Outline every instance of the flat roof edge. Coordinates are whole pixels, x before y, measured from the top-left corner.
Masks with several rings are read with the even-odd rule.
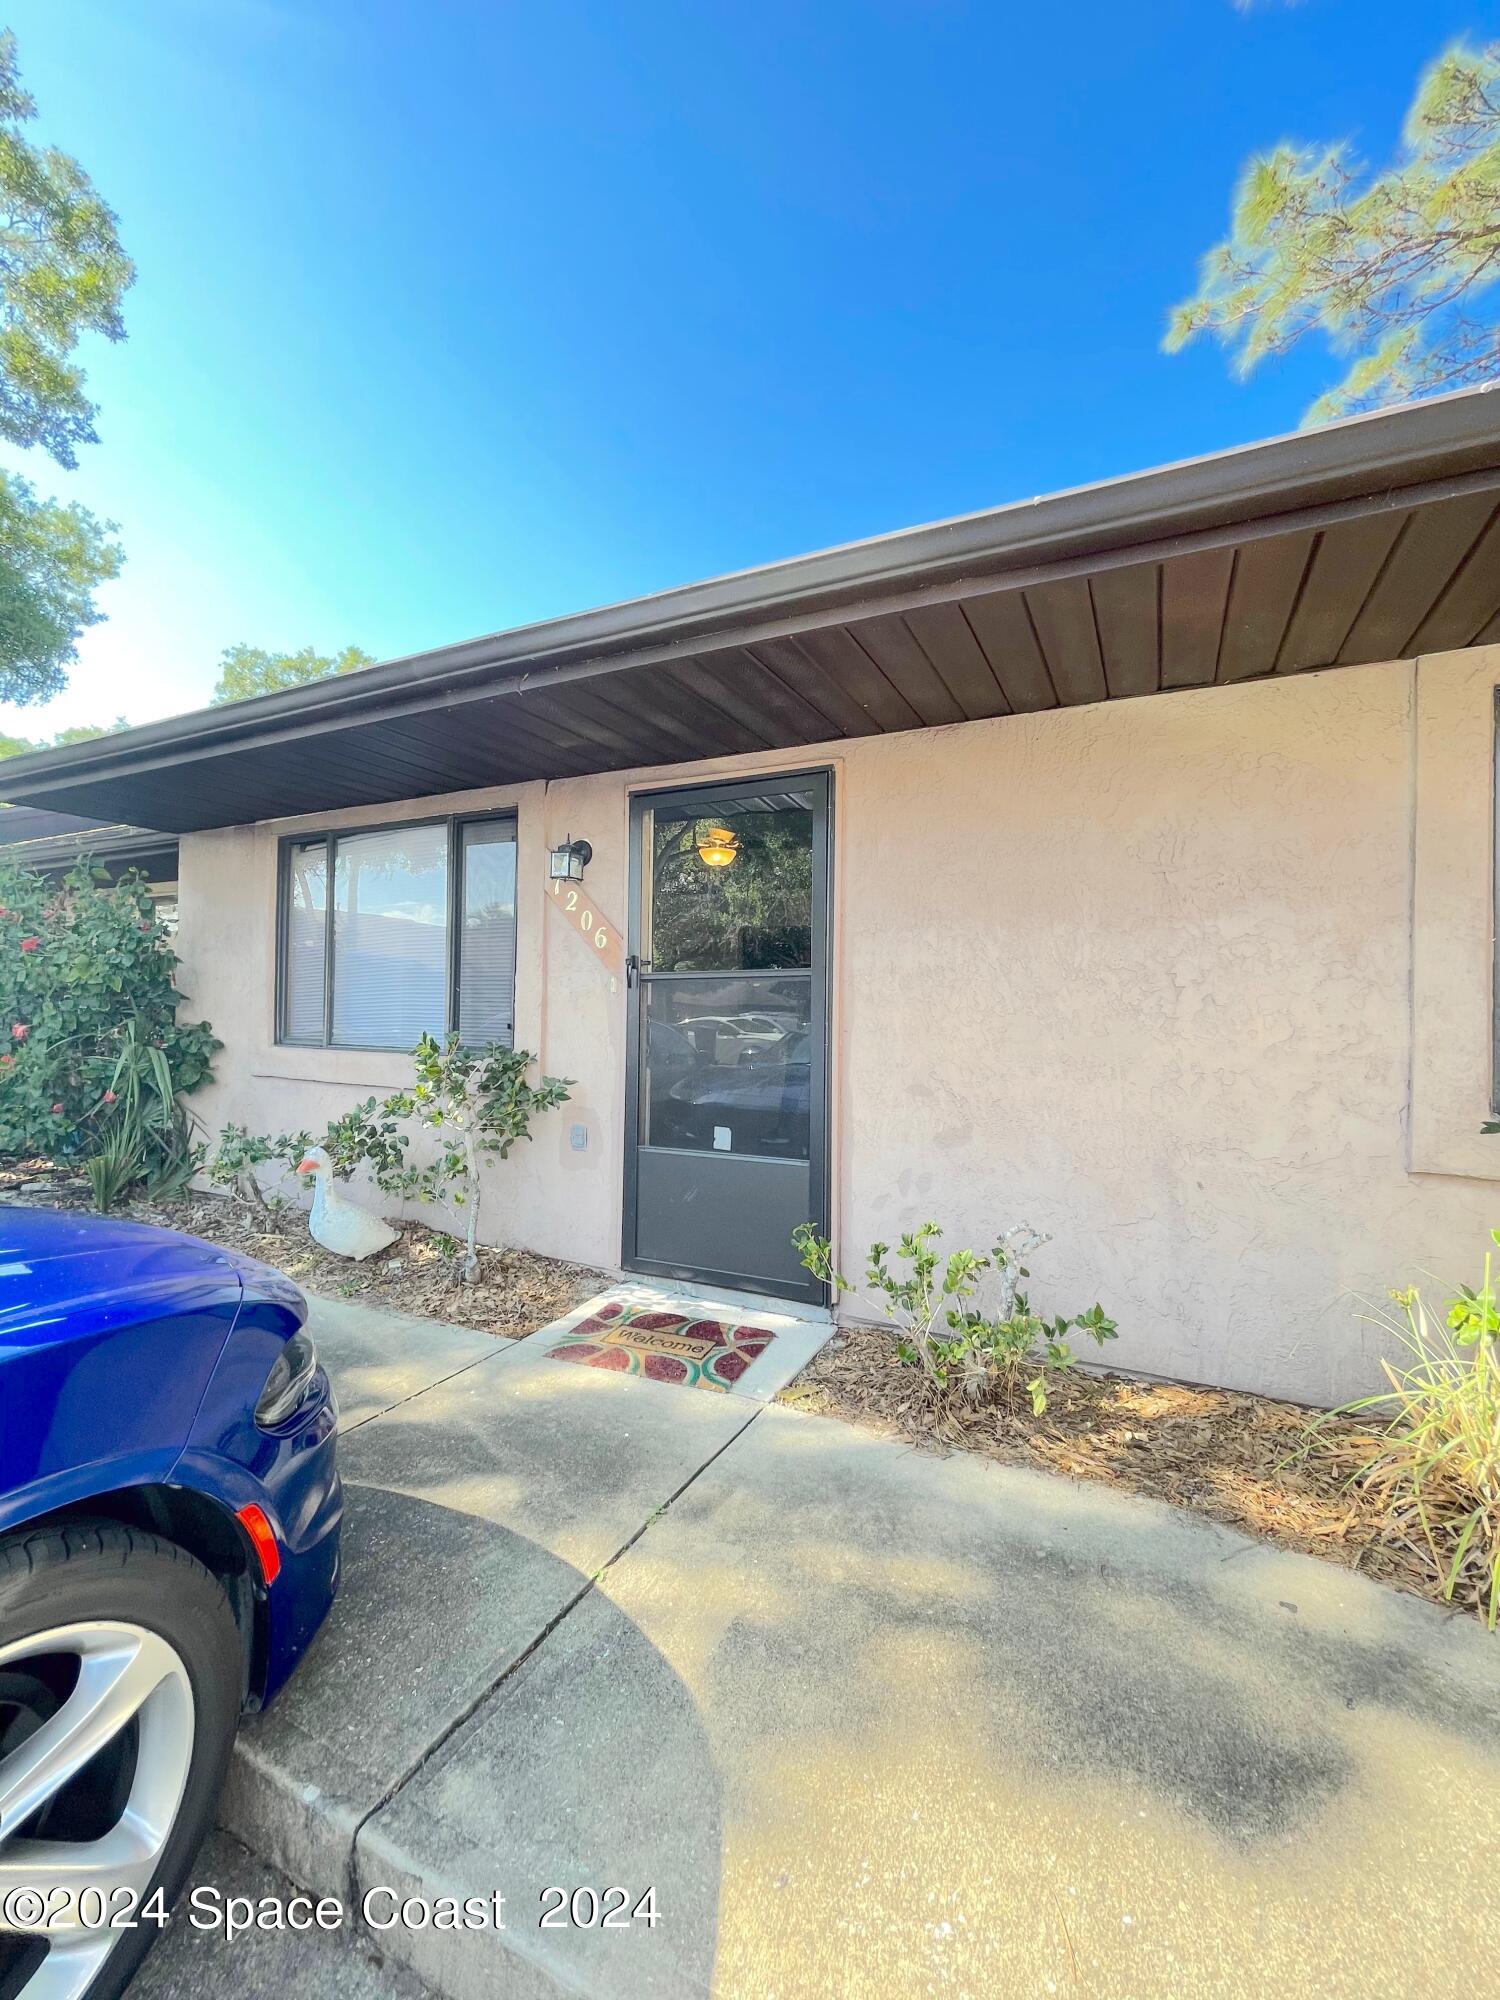
[[[428,687],[437,704],[446,688],[483,675],[609,654],[649,640],[733,644],[733,622],[769,613],[808,610],[952,576],[1001,576],[1046,554],[1102,554],[1167,535],[1260,520],[1339,499],[1377,498],[1426,481],[1500,466],[1500,388],[1499,382],[1105,481],[864,540],[400,658],[346,676],[174,717],[97,739],[8,760],[0,785],[14,801],[53,791],[58,784],[130,769],[136,757],[210,745],[343,713],[356,720],[361,709]]]

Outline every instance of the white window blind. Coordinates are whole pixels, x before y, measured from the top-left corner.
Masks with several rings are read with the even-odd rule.
[[[335,843],[333,1025],[334,1046],[408,1048],[426,1031],[441,1037],[446,1031],[448,920],[448,860],[445,824],[339,837]]]
[[[513,1047],[516,952],[516,852],[513,826],[502,822],[470,822],[461,827],[461,929],[459,960],[458,1033],[465,1044],[478,1045],[497,1041]]]
[[[512,818],[497,818],[325,835],[289,842],[284,849],[280,1038],[287,1043],[408,1050],[425,1031],[441,1038],[454,1028],[470,1046],[497,1041],[513,1046],[517,923],[515,828]],[[458,936],[450,939],[450,910],[457,910]]]
[[[287,1041],[322,1043],[325,1025],[326,841],[293,844],[288,852],[286,919],[283,946],[283,1035]]]

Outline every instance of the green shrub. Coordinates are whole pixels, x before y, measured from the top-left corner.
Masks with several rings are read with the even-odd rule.
[[[0,1156],[84,1159],[124,1135],[118,1158],[139,1154],[138,1176],[155,1182],[181,1175],[191,1150],[188,1115],[180,1100],[207,1080],[218,1043],[207,1024],[177,1021],[176,955],[151,903],[144,877],[133,870],[111,886],[87,861],[80,861],[60,886],[9,862],[0,868]]]
[[[1405,1365],[1381,1364],[1391,1388],[1323,1415],[1307,1427],[1303,1447],[1330,1457],[1348,1470],[1350,1482],[1380,1502],[1387,1536],[1425,1550],[1448,1602],[1457,1597],[1480,1611],[1493,1631],[1500,1619],[1500,1306],[1487,1253],[1481,1288],[1460,1287],[1440,1320],[1433,1317],[1416,1287],[1390,1294],[1397,1311],[1376,1318],[1406,1350]],[[1367,1419],[1384,1418],[1377,1429],[1352,1431],[1336,1419]]]
[[[372,1096],[329,1124],[320,1138],[305,1130],[272,1138],[251,1133],[245,1126],[229,1123],[223,1127],[205,1170],[211,1183],[233,1189],[257,1206],[266,1206],[255,1172],[256,1167],[276,1163],[290,1174],[312,1146],[321,1145],[330,1154],[336,1179],[348,1180],[360,1165],[369,1164],[376,1176],[400,1174],[408,1142],[395,1116]]]
[[[943,1231],[930,1220],[902,1237],[895,1255],[908,1267],[903,1275],[891,1269],[889,1245],[877,1241],[869,1250],[866,1277],[874,1305],[900,1333],[896,1351],[903,1362],[919,1368],[934,1398],[956,1394],[968,1401],[1014,1400],[1024,1379],[1034,1413],[1044,1413],[1048,1372],[1073,1367],[1076,1359],[1065,1336],[1076,1329],[1101,1344],[1116,1336],[1117,1327],[1098,1304],[1081,1313],[1049,1320],[1034,1312],[1018,1284],[1030,1274],[1020,1259],[1048,1239],[1024,1224],[1005,1233],[986,1255],[962,1248],[943,1259],[933,1246]],[[832,1265],[831,1244],[805,1223],[792,1233],[804,1267],[841,1294],[856,1290]],[[985,1274],[994,1272],[991,1307],[987,1313],[965,1303],[979,1293]]]
[[[233,1124],[225,1126],[207,1170],[212,1180],[264,1205],[254,1168],[276,1161],[293,1170],[311,1145],[322,1144],[330,1154],[337,1177],[346,1178],[361,1165],[369,1165],[377,1185],[386,1193],[447,1208],[464,1237],[462,1275],[471,1282],[478,1269],[477,1243],[482,1191],[480,1168],[485,1154],[506,1158],[517,1141],[529,1139],[533,1117],[567,1100],[571,1080],[546,1077],[530,1082],[531,1054],[496,1043],[477,1049],[464,1048],[452,1034],[442,1042],[425,1034],[412,1052],[414,1084],[380,1101],[370,1098],[332,1122],[319,1142],[306,1132],[270,1139]],[[401,1129],[404,1123],[428,1129],[437,1149],[425,1167],[408,1164],[409,1134]]]

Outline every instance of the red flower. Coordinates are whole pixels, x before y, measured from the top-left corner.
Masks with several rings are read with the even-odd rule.
[[[20,940],[20,950],[24,953],[30,953],[39,947],[40,939],[35,936],[29,936]]]
[[[63,1104],[60,1102],[56,1102],[51,1106],[51,1110],[54,1115],[60,1115],[63,1111]]]
[[[13,1039],[20,1041],[24,1040],[30,1031],[25,1023],[14,1023],[11,1032]]]
[[[13,1065],[13,1057],[8,1054],[0,1056],[0,1065],[9,1066]]]
[[[116,1094],[111,1090],[106,1090],[102,1099],[103,1103],[108,1104],[113,1104],[116,1100]]]

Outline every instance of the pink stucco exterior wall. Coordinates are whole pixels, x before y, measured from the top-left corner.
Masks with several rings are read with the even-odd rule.
[[[518,1040],[575,1083],[575,1102],[494,1174],[490,1235],[611,1268],[620,1257],[626,993],[545,901],[546,847],[570,834],[594,843],[585,887],[606,916],[625,922],[627,811],[631,791],[735,772],[827,766],[835,773],[833,1192],[836,1238],[848,1267],[871,1239],[935,1216],[956,1244],[1025,1218],[1054,1235],[1033,1262],[1035,1301],[1065,1310],[1101,1298],[1122,1327],[1110,1360],[1143,1370],[1327,1402],[1372,1385],[1379,1342],[1356,1303],[1427,1272],[1472,1278],[1500,1209],[1500,1143],[1476,1139],[1489,1099],[1492,712],[1500,647],[1442,657],[957,726],[794,753],[460,795],[183,838],[181,858],[183,985],[228,1045],[203,1114],[268,1130],[317,1124],[356,1097],[403,1080],[399,1057],[277,1048],[273,1041],[275,842],[293,828],[513,803],[519,824]],[[568,1149],[569,1123],[588,1126],[587,1151]]]

